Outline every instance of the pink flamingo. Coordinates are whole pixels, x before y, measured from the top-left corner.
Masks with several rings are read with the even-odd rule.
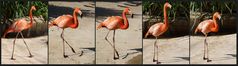
[[[204,44],[204,53],[203,60],[207,60],[207,62],[211,62],[212,60],[209,59],[208,52],[208,44],[206,40],[207,38],[208,33],[213,32],[218,32],[218,24],[216,22],[218,21],[216,20],[218,17],[219,21],[221,19],[221,15],[217,12],[215,12],[213,16],[213,19],[205,20],[200,23],[199,24],[195,30],[195,34],[199,31],[203,33],[205,35]],[[207,54],[207,58],[206,59],[205,54]]]
[[[4,33],[4,37],[3,35],[4,39],[8,33],[17,32],[17,34],[15,40],[13,42],[13,49],[12,53],[11,60],[15,60],[15,58],[13,58],[14,52],[15,42],[19,34],[20,33],[25,45],[26,45],[27,49],[29,53],[29,56],[30,58],[33,57],[33,56],[30,51],[28,46],[25,41],[23,36],[22,31],[25,30],[32,28],[33,22],[32,11],[37,9],[34,7],[36,6],[32,6],[29,13],[30,19],[30,23],[27,22],[25,18],[20,19],[18,20],[8,27],[8,28]]]
[[[80,14],[80,15],[82,19],[82,13],[80,9],[81,8],[75,8],[73,12],[73,16],[71,15],[63,15],[58,17],[54,20],[50,23],[52,24],[49,24],[49,27],[54,26],[56,26],[62,29],[61,38],[63,41],[63,57],[66,58],[69,56],[67,55],[65,55],[65,47],[64,42],[66,42],[71,49],[74,54],[75,52],[75,51],[69,43],[65,40],[63,36],[64,30],[66,28],[71,28],[76,29],[78,26],[79,21],[78,23],[77,13]],[[81,54],[84,52],[80,51],[83,52]]]
[[[121,16],[113,16],[109,17],[98,25],[96,29],[98,30],[99,29],[103,27],[107,28],[109,30],[105,37],[105,40],[113,47],[114,53],[114,59],[119,59],[119,55],[118,52],[115,47],[115,33],[116,29],[120,29],[124,30],[128,29],[129,25],[128,20],[126,16],[127,14],[131,14],[131,15],[133,19],[133,15],[128,7],[127,7],[123,10],[122,14],[122,18]],[[114,31],[113,34],[113,45],[112,43],[108,41],[107,37],[109,33],[112,29]],[[117,56],[116,58],[115,56],[115,52]]]
[[[163,8],[164,12],[164,23],[157,23],[151,26],[145,36],[145,39],[148,35],[152,35],[156,37],[156,39],[154,43],[154,49],[153,62],[156,62],[158,64],[162,63],[158,61],[158,47],[160,47],[156,44],[157,42],[157,38],[165,32],[166,32],[169,26],[168,22],[167,11],[168,7],[171,8],[172,7],[167,1],[164,5],[164,10]],[[156,52],[157,56],[156,54],[157,60],[155,60],[155,47],[157,51]]]

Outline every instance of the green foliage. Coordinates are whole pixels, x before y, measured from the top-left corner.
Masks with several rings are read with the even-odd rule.
[[[151,18],[159,17],[163,17],[163,9],[165,1],[155,0],[143,0],[143,7],[142,11],[144,15],[147,15]],[[172,8],[170,9],[168,9],[168,16],[170,20],[172,16],[173,20],[174,19],[179,16],[181,17],[185,17],[189,19],[189,2],[176,1],[176,2],[171,1],[167,1],[172,5]]]
[[[210,0],[209,1],[203,0],[201,1],[191,1],[190,4],[190,11],[197,12],[205,12],[212,13],[216,11],[223,13],[230,14],[234,13],[236,8],[236,5],[235,2],[236,4],[235,0],[226,0],[228,1],[214,0],[210,1]]]
[[[0,15],[1,13],[0,18],[2,19],[1,22],[6,22],[10,20],[8,19],[14,20],[12,19],[18,18],[25,17],[29,15],[29,11],[31,7],[32,6],[34,5],[35,6],[37,10],[35,11],[33,11],[33,15],[36,16],[43,16],[44,20],[46,21],[48,18],[48,7],[47,2],[35,1],[0,1]]]

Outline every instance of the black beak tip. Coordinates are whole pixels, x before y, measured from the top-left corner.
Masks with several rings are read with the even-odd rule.
[[[81,14],[80,17],[83,18],[83,14]]]
[[[132,19],[134,16],[134,14],[132,14],[131,17]]]

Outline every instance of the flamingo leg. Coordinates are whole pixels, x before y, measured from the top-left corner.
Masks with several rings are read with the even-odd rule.
[[[207,35],[205,35],[205,40],[207,53],[207,62],[211,62],[212,60],[209,59],[209,55],[208,48],[208,44],[206,40],[207,39]]]
[[[19,32],[18,32],[13,42],[13,49],[12,53],[11,60],[15,60],[15,58],[13,58],[15,45],[15,42],[19,34]]]
[[[156,45],[156,54],[157,60],[157,64],[158,64],[162,63],[158,61],[158,49],[159,47],[157,43]],[[156,36],[156,40],[157,42],[157,38]]]
[[[117,51],[115,49],[114,51],[114,59],[119,59],[119,55]],[[113,36],[113,48],[115,48],[115,31],[114,29]],[[115,56],[115,52],[117,56],[116,58]]]
[[[105,37],[105,40],[113,47],[114,51],[116,51],[117,53],[117,51],[113,46],[111,42],[109,42],[108,38],[107,38],[110,32],[110,30],[109,30]],[[115,54],[115,53],[114,52],[114,54]]]
[[[206,55],[207,50],[206,52],[207,49],[205,48],[207,47],[206,40],[206,35],[205,33],[204,45],[204,51],[203,60],[207,60]]]
[[[157,36],[156,39],[154,43],[154,49],[153,53],[154,51],[153,56],[153,62],[156,62],[158,60],[155,60],[155,51],[157,40]]]
[[[26,45],[27,49],[29,53],[29,56],[27,57],[31,57],[30,58],[34,56],[32,55],[29,48],[24,39],[24,37],[21,31],[20,33],[25,45]]]
[[[66,57],[67,59],[68,55],[65,55],[65,46],[63,36],[64,29],[63,28],[61,35],[61,37],[63,41],[63,55],[65,59]]]
[[[64,39],[64,36],[63,39],[66,43],[71,49],[73,53],[76,53],[72,46]]]

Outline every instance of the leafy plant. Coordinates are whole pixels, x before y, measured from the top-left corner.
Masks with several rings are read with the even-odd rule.
[[[222,13],[231,14],[233,14],[235,10],[233,10],[237,8],[236,7],[235,0],[230,0],[226,1],[216,0],[211,1],[209,0],[210,1],[204,0],[200,1],[191,1],[190,4],[190,11],[195,12],[204,12],[213,13],[214,11],[218,11]]]
[[[46,21],[48,18],[48,7],[47,2],[35,1],[0,1],[0,8],[1,20],[2,18],[1,22],[9,22],[9,20],[14,20],[12,19],[18,18],[25,17],[29,15],[29,11],[32,5],[36,6],[36,8],[37,10],[33,12],[34,16],[43,16],[44,20]]]
[[[151,18],[148,19],[151,19],[159,17],[163,17],[163,9],[165,1],[153,0],[148,0],[150,1],[146,0],[143,0],[143,10],[142,8],[143,15],[147,15]],[[189,10],[188,6],[189,8],[189,3],[187,2],[178,1],[174,2],[172,1],[168,1],[172,6],[172,8],[168,10],[168,15],[169,19],[176,19],[176,17],[180,16],[181,18],[181,16],[185,17],[189,19]]]
[[[33,16],[40,17],[40,18],[42,21],[38,23],[37,21],[36,26],[40,26],[42,27],[38,27],[31,29],[29,29],[28,35],[28,37],[31,30],[33,32],[31,33],[41,34],[43,33],[39,31],[44,31],[45,29],[44,25],[46,24],[47,26],[48,22],[47,24],[48,16],[48,2],[46,1],[0,1],[0,21],[1,33],[7,29],[8,26],[13,23],[13,20],[20,18],[25,18],[29,16],[29,11],[31,7],[32,6],[34,5],[35,6],[37,10],[35,11],[33,11]],[[26,31],[23,31],[23,35],[25,32]],[[35,31],[36,28],[38,32]],[[3,34],[0,34],[0,36],[1,35]],[[42,18],[44,19],[41,19]]]

